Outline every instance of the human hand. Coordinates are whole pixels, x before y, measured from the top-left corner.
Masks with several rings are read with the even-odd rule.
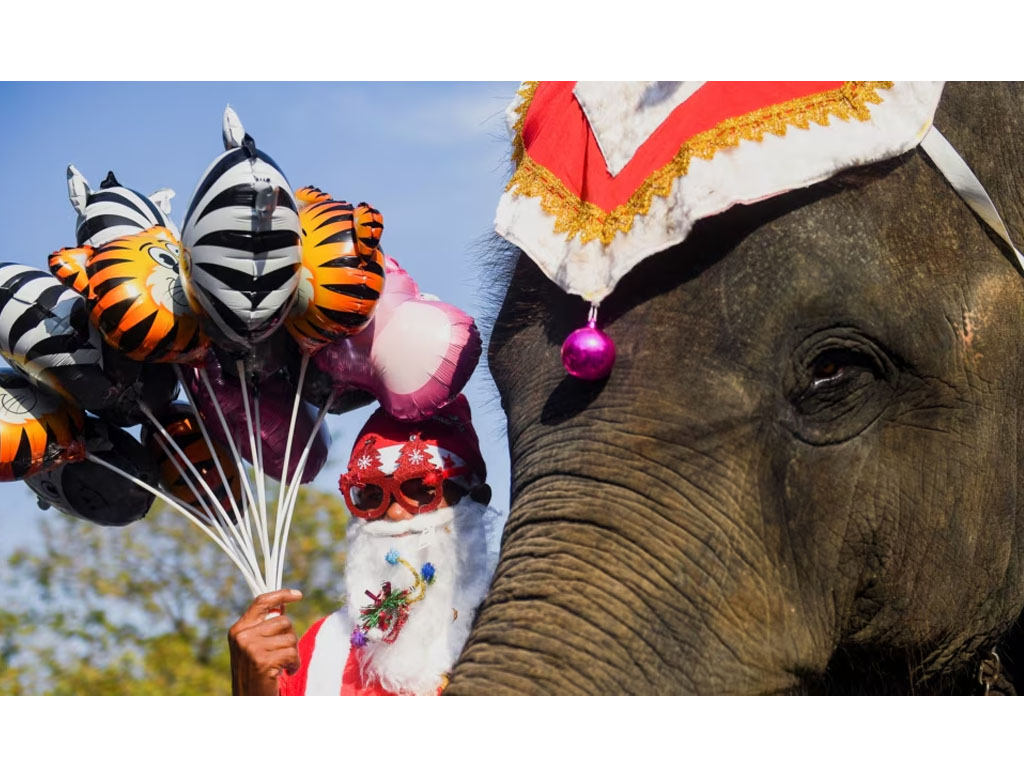
[[[299,667],[297,640],[290,619],[284,615],[284,604],[299,601],[303,595],[298,590],[283,589],[261,595],[255,599],[243,615],[230,629],[228,634],[231,662],[233,695],[278,695],[278,678],[283,670],[294,673]]]

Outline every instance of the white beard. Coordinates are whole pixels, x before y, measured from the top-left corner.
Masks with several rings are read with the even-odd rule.
[[[359,658],[364,685],[376,681],[388,692],[422,695],[435,694],[464,646],[477,609],[487,592],[495,565],[493,550],[488,548],[487,529],[495,520],[496,512],[466,497],[453,508],[446,507],[402,521],[353,519],[348,528],[348,551],[345,573],[345,594],[348,617],[354,627],[359,627],[360,609],[373,603],[366,590],[378,594],[384,581],[390,581],[394,592],[413,586],[413,575],[402,565],[389,565],[386,555],[392,548],[418,572],[429,561],[435,568],[435,581],[426,587],[425,598],[410,605],[409,617],[393,643],[384,643],[372,629]]]

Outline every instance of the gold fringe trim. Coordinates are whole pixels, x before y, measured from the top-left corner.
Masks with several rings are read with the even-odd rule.
[[[582,244],[597,239],[607,246],[619,231],[628,233],[636,216],[646,214],[655,195],[668,197],[676,179],[687,174],[690,161],[694,157],[709,160],[720,150],[737,146],[741,140],[760,142],[767,133],[783,137],[790,126],[807,130],[812,122],[827,127],[832,116],[848,122],[852,117],[863,122],[871,119],[868,104],[879,104],[883,101],[876,91],[893,87],[893,81],[864,81],[846,82],[839,88],[774,105],[726,120],[709,130],[696,135],[683,144],[670,162],[650,174],[625,203],[608,212],[591,203],[579,199],[552,172],[536,163],[526,154],[523,139],[523,124],[539,82],[531,81],[524,84],[519,93],[523,100],[515,111],[518,117],[514,127],[513,157],[516,169],[505,190],[513,194],[539,198],[543,211],[556,217],[554,232],[566,234],[567,241],[580,234]]]

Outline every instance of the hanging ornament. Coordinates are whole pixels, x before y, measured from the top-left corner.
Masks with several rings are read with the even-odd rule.
[[[596,327],[597,319],[597,304],[592,304],[586,326],[577,329],[568,336],[563,344],[561,352],[563,364],[567,372],[574,377],[590,381],[605,379],[610,373],[615,361],[616,349],[613,340],[605,333]]]
[[[515,169],[495,212],[495,232],[521,249],[560,288],[593,304],[601,302],[638,263],[685,240],[696,222],[740,204],[748,204],[819,182],[845,169],[896,156],[916,147],[929,131],[942,89],[942,83],[871,81],[733,82],[729,81],[525,82],[506,112]],[[614,344],[592,322],[572,334],[563,347],[563,363],[572,375],[591,380],[605,377],[614,361]]]

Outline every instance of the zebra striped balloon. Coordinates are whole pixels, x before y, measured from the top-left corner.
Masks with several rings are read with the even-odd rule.
[[[168,228],[178,239],[178,231],[169,216],[170,210],[169,200],[174,196],[174,191],[166,189],[159,190],[148,197],[120,185],[111,170],[97,191],[92,190],[84,177],[72,164],[67,168],[69,195],[72,205],[79,214],[76,229],[76,242],[78,246],[88,245],[98,247],[116,238],[131,235],[155,226]]]
[[[122,426],[128,426],[141,420],[140,402],[153,409],[171,401],[177,388],[176,375],[170,366],[137,363],[103,344],[98,331],[89,322],[85,297],[61,284],[57,277],[20,264],[0,263],[0,355],[36,385],[55,392],[78,406]]]
[[[267,154],[257,149],[250,136],[238,137],[241,127],[234,117],[234,132],[225,131],[226,152],[219,156],[205,172],[194,193],[184,223],[182,240],[186,250],[183,273],[190,302],[208,320],[207,332],[231,351],[245,351],[271,335],[280,326],[293,303],[299,278],[300,256],[300,228],[295,199],[284,173]]]
[[[36,384],[52,390],[90,410],[100,407],[106,402],[111,382],[102,369],[102,357],[99,337],[88,321],[88,313],[84,297],[61,284],[57,278],[43,271],[12,263],[0,263],[0,354],[14,367]]]

